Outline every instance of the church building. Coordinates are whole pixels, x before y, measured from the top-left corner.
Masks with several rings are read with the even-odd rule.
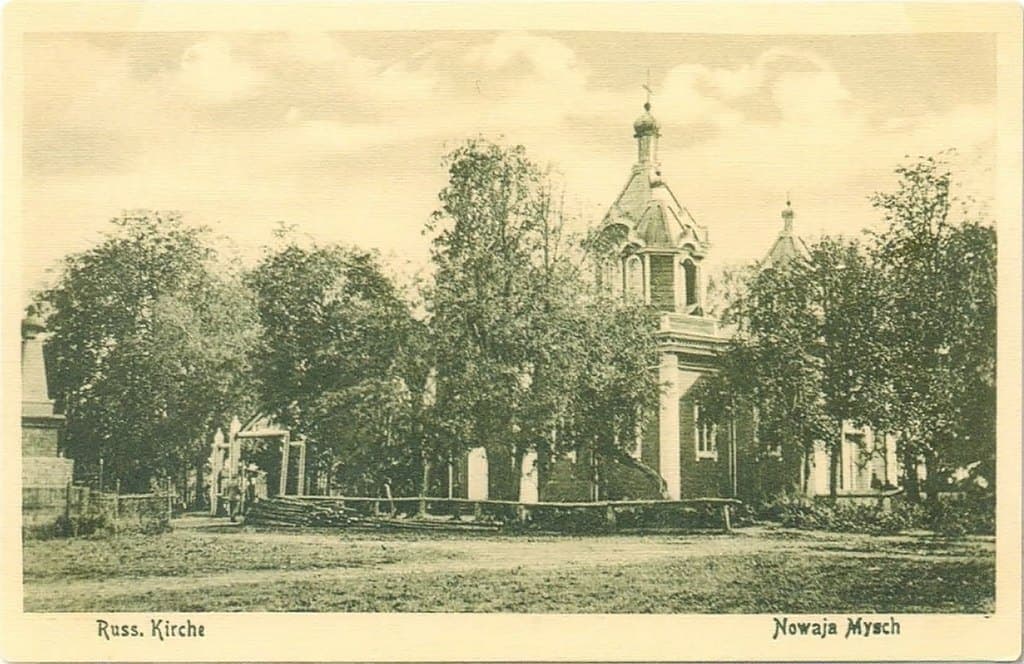
[[[704,263],[712,247],[707,227],[700,224],[670,188],[658,160],[659,125],[648,102],[632,127],[638,151],[625,184],[598,227],[602,246],[609,249],[595,269],[600,285],[615,295],[642,300],[660,312],[657,373],[662,388],[658,412],[638,436],[632,466],[621,464],[601,474],[619,486],[600,497],[610,499],[662,497],[672,499],[707,497],[736,497],[749,500],[796,488],[806,496],[829,495],[831,482],[829,446],[819,442],[810,458],[799,465],[787,463],[758,440],[756,406],[738,410],[732,422],[714,423],[703,417],[698,388],[716,369],[717,358],[729,343],[730,333],[705,311],[706,279]],[[847,423],[843,426],[837,489],[838,495],[870,497],[895,486],[899,478],[893,438]],[[583,461],[563,460],[547,465],[548,477],[539,477],[535,454],[528,454],[523,460],[520,501],[587,499],[584,492],[566,487],[585,484],[590,477]],[[807,246],[794,230],[794,212],[788,201],[782,213],[783,229],[759,266],[763,268],[810,257]],[[487,448],[472,449],[459,472],[463,496],[479,499],[494,497],[489,490]],[[637,467],[661,478],[660,487],[652,484]],[[610,477],[614,474],[633,473],[631,482]]]

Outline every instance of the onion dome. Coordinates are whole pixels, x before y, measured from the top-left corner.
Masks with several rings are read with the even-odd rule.
[[[652,135],[656,136],[660,136],[660,127],[657,121],[650,113],[651,104],[648,102],[644,104],[644,113],[640,115],[634,123],[635,138]]]

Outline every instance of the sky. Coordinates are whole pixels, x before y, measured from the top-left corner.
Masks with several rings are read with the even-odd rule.
[[[751,261],[765,255],[782,224],[779,213],[791,195],[798,232],[810,237],[825,233],[856,233],[879,222],[868,196],[895,186],[894,168],[910,156],[957,148],[956,169],[965,192],[984,202],[992,198],[996,118],[995,40],[986,34],[776,36],[576,32],[407,32],[302,33],[67,33],[26,35],[24,56],[23,199],[23,281],[29,291],[49,284],[62,255],[91,247],[110,227],[109,220],[125,209],[179,210],[187,223],[208,225],[230,247],[229,260],[252,265],[281,221],[318,240],[378,249],[399,276],[422,274],[429,264],[429,238],[422,231],[446,179],[442,155],[472,136],[523,144],[534,161],[551,167],[566,191],[565,210],[578,228],[598,223],[625,183],[637,153],[631,127],[647,96],[642,86],[650,80],[652,111],[662,126],[659,153],[664,179],[712,239],[711,266]]]

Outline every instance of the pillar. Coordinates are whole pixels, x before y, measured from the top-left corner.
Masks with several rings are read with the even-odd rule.
[[[705,290],[703,280],[703,268],[701,263],[695,261],[695,271],[694,269],[696,303],[699,311],[703,312],[705,305]]]
[[[673,292],[673,312],[681,312],[684,310],[685,298],[685,286],[683,282],[683,271],[678,256],[673,256],[672,260],[673,270],[672,276]]]
[[[659,367],[659,381],[663,389],[660,397],[659,418],[659,471],[667,486],[669,499],[678,500],[681,496],[679,415],[679,377],[678,358],[674,353],[666,352],[661,355]]]
[[[650,304],[651,300],[650,285],[650,256],[647,254],[642,254],[642,293],[645,304]]]
[[[489,496],[488,489],[489,478],[487,453],[485,447],[481,446],[471,449],[468,454],[467,467],[467,498],[473,500],[487,500]]]
[[[531,450],[523,455],[521,466],[520,488],[519,501],[525,503],[537,503],[539,500],[539,489],[537,459],[537,452]]]

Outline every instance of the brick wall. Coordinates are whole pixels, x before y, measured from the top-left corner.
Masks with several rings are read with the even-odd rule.
[[[711,497],[722,497],[728,495],[728,471],[727,432],[725,427],[719,427],[718,438],[718,458],[696,458],[696,434],[694,414],[694,399],[691,392],[682,398],[679,402],[680,468],[682,491],[682,498]]]
[[[73,460],[54,456],[48,457],[40,456],[38,457],[25,457],[22,461],[22,485],[26,488],[41,488],[45,487],[62,488],[71,480],[73,469]]]
[[[30,426],[23,423],[22,432],[22,457],[56,457],[58,453],[59,433],[58,428]]]

